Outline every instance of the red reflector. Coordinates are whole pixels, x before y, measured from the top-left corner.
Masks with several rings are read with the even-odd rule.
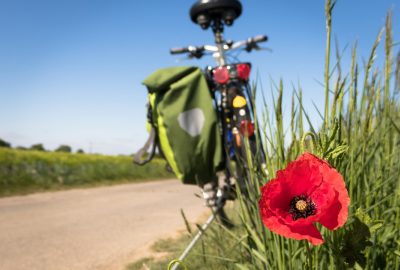
[[[250,75],[250,66],[246,64],[237,64],[236,67],[238,75],[239,78],[244,80],[248,80],[248,79]]]
[[[253,123],[247,120],[242,120],[240,124],[240,132],[243,136],[250,137],[254,135],[254,127]]]
[[[228,71],[226,67],[217,67],[213,72],[213,76],[215,81],[220,84],[224,84],[228,82],[229,80],[229,75]]]

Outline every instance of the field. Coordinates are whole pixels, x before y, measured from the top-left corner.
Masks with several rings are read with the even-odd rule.
[[[23,194],[40,191],[51,190],[65,189],[73,187],[80,187],[109,184],[128,182],[134,182],[173,177],[173,175],[167,172],[165,168],[165,161],[157,159],[144,166],[140,166],[132,164],[132,158],[127,156],[109,156],[89,154],[76,154],[56,152],[48,152],[21,150],[4,148],[0,148],[0,196],[6,196],[18,194]]]
[[[308,112],[303,108],[302,91],[300,86],[293,90],[290,122],[284,123],[282,100],[285,89],[282,81],[273,85],[274,105],[271,109],[266,103],[262,115],[257,116],[263,131],[269,176],[257,171],[258,163],[251,166],[251,177],[247,179],[249,195],[245,197],[240,195],[232,214],[237,217],[236,226],[232,231],[218,224],[214,224],[203,239],[183,262],[189,269],[239,269],[243,270],[272,269],[400,269],[400,121],[399,84],[400,64],[396,63],[393,51],[397,48],[392,36],[392,20],[390,12],[386,19],[385,27],[377,34],[377,38],[364,62],[360,64],[356,44],[350,49],[351,63],[348,74],[343,74],[342,57],[345,51],[338,47],[334,51],[331,44],[333,3],[326,0],[326,18],[327,40],[324,82],[320,90],[325,92],[325,104],[321,111]],[[316,224],[324,239],[324,244],[313,245],[304,240],[293,240],[274,233],[265,227],[259,210],[260,188],[276,177],[276,172],[285,168],[289,162],[295,160],[306,150],[327,161],[342,175],[350,198],[349,212],[344,225],[336,230],[330,230],[320,225]],[[165,269],[169,260],[177,258],[191,238],[184,237],[166,244],[161,242],[155,249],[170,252],[170,256],[159,261],[146,258],[141,261],[131,265],[129,269],[140,269],[144,264],[154,269]],[[320,115],[322,124],[318,127],[310,119],[310,113]],[[378,49],[382,46],[384,53],[378,64]],[[331,60],[335,54],[335,61]],[[250,153],[247,160],[251,160]]]

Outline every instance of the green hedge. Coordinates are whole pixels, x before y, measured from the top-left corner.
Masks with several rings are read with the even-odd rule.
[[[138,166],[133,164],[131,158],[126,156],[110,156],[87,154],[78,154],[30,151],[12,149],[0,148],[0,196],[50,189],[57,189],[75,186],[95,185],[101,183],[107,183],[127,181],[139,181],[163,178],[174,176],[165,170],[165,161],[157,159],[144,166]]]

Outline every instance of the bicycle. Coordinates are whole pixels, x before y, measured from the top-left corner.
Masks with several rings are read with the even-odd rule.
[[[233,226],[231,222],[223,208],[227,200],[236,199],[235,184],[238,184],[241,193],[245,194],[248,189],[246,179],[250,178],[255,163],[265,167],[265,154],[263,150],[260,132],[255,118],[252,92],[249,83],[251,67],[250,63],[228,61],[229,53],[241,49],[249,52],[260,49],[258,44],[267,41],[267,36],[261,35],[241,41],[234,42],[229,40],[225,41],[223,37],[224,26],[231,26],[242,13],[242,4],[237,0],[199,0],[192,7],[190,11],[191,20],[205,30],[211,27],[215,38],[215,45],[191,46],[171,49],[170,54],[186,54],[189,59],[199,59],[206,55],[212,54],[217,63],[215,67],[207,66],[204,71],[215,102],[224,150],[224,171],[222,183],[211,183],[203,188],[203,196],[225,226]]]

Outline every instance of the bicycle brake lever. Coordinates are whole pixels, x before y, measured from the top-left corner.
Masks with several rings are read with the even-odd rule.
[[[273,52],[273,50],[269,48],[265,47],[259,47],[259,45],[257,49],[256,47],[255,50],[260,51],[266,51]]]
[[[179,62],[187,61],[185,60],[190,60],[194,58],[192,55],[188,55],[188,56],[180,58],[178,58],[177,57],[176,62],[180,63]]]

